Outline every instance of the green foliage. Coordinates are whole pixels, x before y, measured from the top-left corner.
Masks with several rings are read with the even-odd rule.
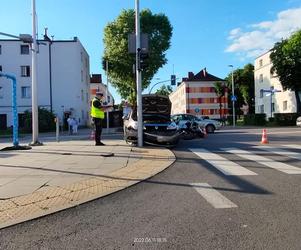
[[[55,129],[55,115],[48,110],[46,109],[40,108],[38,109],[39,127],[39,131],[42,132],[54,131]],[[32,115],[31,111],[28,111],[28,110],[24,112],[24,132],[31,132],[32,130]]]
[[[244,125],[248,125],[261,126],[266,125],[267,121],[266,118],[266,114],[247,114],[249,115],[244,115],[243,125],[244,123]]]
[[[225,87],[222,82],[215,82],[214,85],[214,90],[218,97],[220,97],[224,96],[225,92]]]
[[[136,103],[136,86],[135,75],[133,71],[133,66],[136,62],[135,55],[128,53],[128,35],[135,32],[135,11],[131,9],[132,10],[123,10],[116,20],[107,24],[104,30],[104,50],[103,61],[107,60],[109,63],[109,75],[111,83],[118,91],[122,98],[129,100],[132,104]],[[148,61],[149,66],[142,72],[142,90],[148,87],[154,75],[167,61],[165,54],[166,50],[170,47],[170,41],[172,34],[172,27],[167,17],[163,14],[154,14],[148,9],[140,11],[141,32],[149,34],[149,52],[150,50]]]
[[[249,111],[252,115],[255,111],[254,106],[255,93],[254,86],[255,88],[254,75],[254,66],[251,64],[246,64],[243,69],[238,69],[234,70],[233,74],[234,82],[235,95],[237,96],[237,101],[235,102],[236,108],[236,112],[237,114],[241,113],[240,106],[241,108],[243,104],[248,104],[249,108]],[[231,110],[232,108],[232,102],[230,98],[231,97],[232,89],[232,73],[230,73],[226,78],[227,84],[229,91],[229,106]]]
[[[156,92],[156,94],[161,95],[169,96],[172,92],[173,91],[171,86],[169,85],[165,85],[165,84],[161,86]]]
[[[220,119],[222,119],[222,102],[221,98],[224,96],[225,92],[225,85],[221,82],[215,82],[214,85],[214,90],[218,97],[219,101],[220,115]]]
[[[278,76],[284,90],[290,90],[295,91],[297,103],[297,112],[300,112],[301,103],[300,102],[300,97],[298,93],[301,91],[301,29],[295,33],[289,38],[275,44],[270,56],[273,66],[271,69],[271,73]]]
[[[275,123],[280,126],[295,126],[296,124],[296,119],[300,116],[296,113],[274,113],[274,115]]]

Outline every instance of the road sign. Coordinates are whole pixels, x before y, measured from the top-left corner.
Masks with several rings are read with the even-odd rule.
[[[237,97],[234,95],[235,96],[231,96],[231,101],[235,101],[233,102],[237,101]]]

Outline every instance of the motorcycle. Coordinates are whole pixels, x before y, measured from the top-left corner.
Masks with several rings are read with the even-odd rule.
[[[182,138],[185,140],[189,140],[197,138],[204,138],[205,134],[205,131],[201,128],[199,126],[197,122],[187,122],[184,124],[180,125],[178,124],[179,127],[182,133]]]

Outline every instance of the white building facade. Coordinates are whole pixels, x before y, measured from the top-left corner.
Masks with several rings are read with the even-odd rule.
[[[272,117],[274,113],[295,113],[297,110],[296,105],[296,101],[295,92],[288,90],[284,91],[280,82],[277,76],[270,73],[272,67],[272,63],[270,57],[271,51],[269,51],[255,59],[254,71],[255,85],[255,113],[266,113],[267,118]]]
[[[60,119],[65,120],[69,116],[76,118],[82,126],[87,125],[89,121],[89,110],[90,90],[89,55],[77,37],[72,40],[65,40],[61,41],[57,40],[40,40],[37,56],[37,82],[38,106],[54,112]],[[21,114],[26,110],[32,110],[31,90],[32,75],[31,56],[31,49],[29,45],[17,40],[0,40],[0,70],[5,74],[10,74],[15,76],[17,80],[17,99],[18,113]],[[0,114],[1,128],[12,126],[12,82],[2,77],[0,79]]]

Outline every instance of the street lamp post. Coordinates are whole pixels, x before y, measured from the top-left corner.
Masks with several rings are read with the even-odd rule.
[[[231,97],[232,101],[232,109],[233,123],[233,127],[235,127],[235,98],[234,83],[233,69],[233,65],[230,65],[228,66],[232,68],[231,72],[232,70],[232,78],[231,76],[232,80],[232,99]]]
[[[42,145],[41,144],[38,140],[38,111],[37,90],[37,51],[36,30],[36,9],[35,0],[32,0],[32,141],[30,145],[34,146],[38,145]]]
[[[138,147],[142,147],[143,145],[143,131],[142,104],[142,96],[141,75],[141,70],[139,66],[140,54],[141,49],[140,46],[140,17],[139,4],[139,0],[135,0],[135,16],[136,36],[136,75],[137,95],[137,120],[138,124],[137,128],[138,138]]]
[[[151,93],[153,88],[157,85],[161,83],[169,82],[172,80],[168,79],[170,80],[166,80],[155,83],[151,88],[149,92],[150,95]],[[176,79],[178,79],[177,77]]]

